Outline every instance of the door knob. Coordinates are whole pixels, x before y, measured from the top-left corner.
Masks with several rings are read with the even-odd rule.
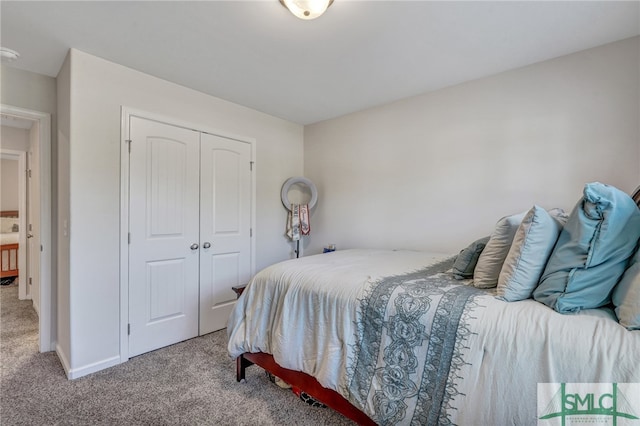
[[[27,238],[33,238],[34,235],[30,233],[28,233],[27,236]]]
[[[203,244],[203,248],[206,249],[207,249],[211,247],[211,243],[207,242],[206,242]]]
[[[193,243],[190,247],[191,250],[197,250],[199,246],[197,243]]]

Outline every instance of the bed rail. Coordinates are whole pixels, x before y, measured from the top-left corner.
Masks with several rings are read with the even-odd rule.
[[[245,368],[253,364],[257,365],[291,385],[301,389],[313,398],[361,425],[375,425],[375,423],[365,414],[350,403],[341,395],[333,390],[325,388],[313,377],[305,373],[284,368],[278,365],[275,361],[272,355],[265,353],[244,353],[236,359],[237,375],[237,381],[245,380]]]

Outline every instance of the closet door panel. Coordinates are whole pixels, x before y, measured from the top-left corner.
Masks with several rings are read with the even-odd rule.
[[[130,202],[129,291],[129,319],[130,325],[129,356],[133,356],[197,336],[198,332],[198,306],[199,288],[198,284],[199,250],[191,247],[199,241],[199,133],[182,128],[132,116],[130,123],[131,150],[130,155]]]
[[[200,284],[200,335],[224,328],[236,297],[230,287],[247,283],[250,277],[251,254],[250,250],[251,186],[251,172],[250,167],[251,153],[250,144],[210,134],[201,134],[201,167],[200,223],[201,259]]]

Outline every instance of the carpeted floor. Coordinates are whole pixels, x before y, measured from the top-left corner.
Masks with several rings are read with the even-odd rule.
[[[235,364],[226,353],[226,331],[216,332],[133,358],[126,363],[71,381],[67,379],[55,353],[37,353],[37,316],[30,301],[18,301],[16,284],[0,287],[0,424],[5,425],[348,425],[354,424],[331,409],[310,407],[291,392],[272,384],[261,369],[255,366],[247,369],[247,383],[236,383],[235,378]]]

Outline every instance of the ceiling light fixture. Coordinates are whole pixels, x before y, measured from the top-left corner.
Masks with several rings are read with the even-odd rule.
[[[304,20],[309,20],[317,18],[323,14],[333,2],[333,0],[279,0],[281,4],[297,17]]]
[[[19,53],[13,50],[4,47],[0,47],[0,57],[3,63],[4,62],[11,62],[17,59],[20,55]]]

